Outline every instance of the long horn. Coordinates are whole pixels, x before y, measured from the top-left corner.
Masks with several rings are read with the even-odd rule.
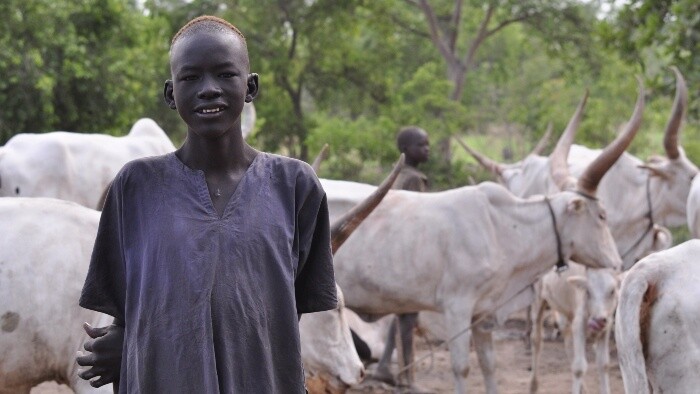
[[[376,207],[391,188],[404,165],[405,159],[404,154],[401,154],[399,160],[389,175],[378,187],[372,194],[353,208],[332,224],[331,229],[331,241],[333,255],[351,234],[361,223]]]
[[[324,160],[328,157],[329,146],[328,144],[324,144],[324,145],[317,156],[316,157],[311,165],[316,174],[319,172],[321,163]]]
[[[478,163],[487,170],[497,176],[501,175],[504,169],[502,164],[495,161],[474,150],[471,148],[459,138],[455,136],[454,138],[467,152],[471,154]]]
[[[687,106],[688,95],[685,81],[681,73],[677,67],[671,66],[676,76],[676,93],[670,119],[666,126],[664,138],[664,146],[668,159],[676,159],[679,157],[678,142],[678,136],[680,128]]]
[[[605,174],[625,151],[635,136],[641,125],[645,103],[644,98],[644,88],[643,81],[638,76],[638,96],[634,111],[630,119],[623,130],[612,143],[608,145],[594,161],[589,164],[583,173],[579,178],[577,186],[578,190],[590,195],[595,195],[599,182]]]
[[[549,122],[546,131],[533,149],[528,156],[534,155],[536,156],[541,155],[543,151],[549,143],[553,129],[553,126],[551,122]]]
[[[581,122],[583,111],[586,105],[589,92],[587,88],[575,112],[572,116],[565,130],[560,137],[554,149],[549,157],[550,172],[553,180],[560,190],[566,190],[573,187],[575,180],[570,176],[568,166],[567,160],[570,148],[573,143],[575,135]]]

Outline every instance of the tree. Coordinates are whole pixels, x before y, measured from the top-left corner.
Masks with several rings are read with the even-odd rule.
[[[19,131],[38,132],[61,130],[92,132],[125,133],[137,118],[142,116],[154,91],[150,84],[152,79],[153,59],[143,49],[148,46],[151,25],[132,3],[116,0],[86,0],[70,2],[57,2],[49,0],[8,0],[0,3],[0,13],[5,16],[0,29],[0,44],[3,48],[0,58],[0,69],[7,77],[0,81],[0,143]]]
[[[672,92],[674,88],[673,77],[667,67],[674,64],[681,70],[690,86],[696,86],[700,79],[700,3],[694,0],[629,0],[601,26],[601,33],[610,47],[617,49],[626,60],[640,64],[649,80],[657,87],[663,87],[666,92]],[[691,115],[697,119],[700,115],[700,101],[690,100]]]

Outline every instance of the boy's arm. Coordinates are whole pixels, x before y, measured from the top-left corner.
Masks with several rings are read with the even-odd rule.
[[[105,327],[92,327],[88,323],[84,323],[83,327],[87,333],[92,339],[85,342],[84,349],[89,353],[80,355],[75,359],[79,366],[90,367],[79,374],[79,377],[85,380],[89,380],[99,376],[99,378],[91,381],[90,384],[94,387],[99,387],[113,382],[114,388],[114,393],[118,392],[123,343],[124,339],[124,324],[119,319],[115,318],[112,325]]]

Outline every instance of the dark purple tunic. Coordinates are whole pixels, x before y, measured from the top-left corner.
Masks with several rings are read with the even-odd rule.
[[[203,172],[187,168],[174,154],[137,160],[127,164],[116,177],[106,200],[88,273],[79,305],[123,319],[126,327],[122,361],[120,393],[304,393],[304,380],[300,351],[297,314],[334,309],[337,304],[332,264],[326,196],[310,166],[300,161],[266,153],[259,153],[244,175],[221,217],[214,211]]]

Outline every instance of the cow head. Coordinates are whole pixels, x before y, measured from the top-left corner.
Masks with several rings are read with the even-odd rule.
[[[662,224],[669,226],[681,226],[686,224],[686,204],[692,180],[698,172],[698,167],[687,158],[683,149],[678,143],[681,126],[687,106],[687,87],[684,79],[678,68],[672,67],[676,77],[676,93],[671,114],[665,130],[664,139],[665,157],[656,156],[651,158],[641,167],[647,169],[654,185],[651,189],[651,194],[656,194],[655,199],[664,201],[662,205],[665,212],[658,216],[664,218]]]
[[[587,326],[590,331],[597,333],[605,329],[611,321],[617,304],[618,294],[620,282],[615,271],[607,269],[586,269],[586,276],[571,276],[566,280],[575,286],[585,301],[582,305],[586,305],[588,318]]]
[[[338,307],[334,310],[309,314],[305,315],[300,321],[301,351],[306,370],[312,373],[308,378],[313,381],[313,386],[323,385],[326,392],[342,392],[350,386],[359,384],[364,376],[364,367],[355,349],[347,320],[344,314],[344,298],[341,289],[336,285],[339,300]]]
[[[621,259],[607,224],[604,207],[596,198],[597,188],[602,178],[627,148],[641,126],[642,115],[644,108],[644,88],[641,80],[639,80],[639,93],[633,114],[623,130],[614,141],[607,146],[596,159],[591,162],[577,180],[570,175],[567,159],[587,98],[587,92],[549,158],[550,176],[559,189],[565,192],[556,195],[562,199],[560,208],[564,213],[561,218],[562,226],[557,229],[560,233],[560,243],[564,255],[581,264],[595,268],[620,268]]]

